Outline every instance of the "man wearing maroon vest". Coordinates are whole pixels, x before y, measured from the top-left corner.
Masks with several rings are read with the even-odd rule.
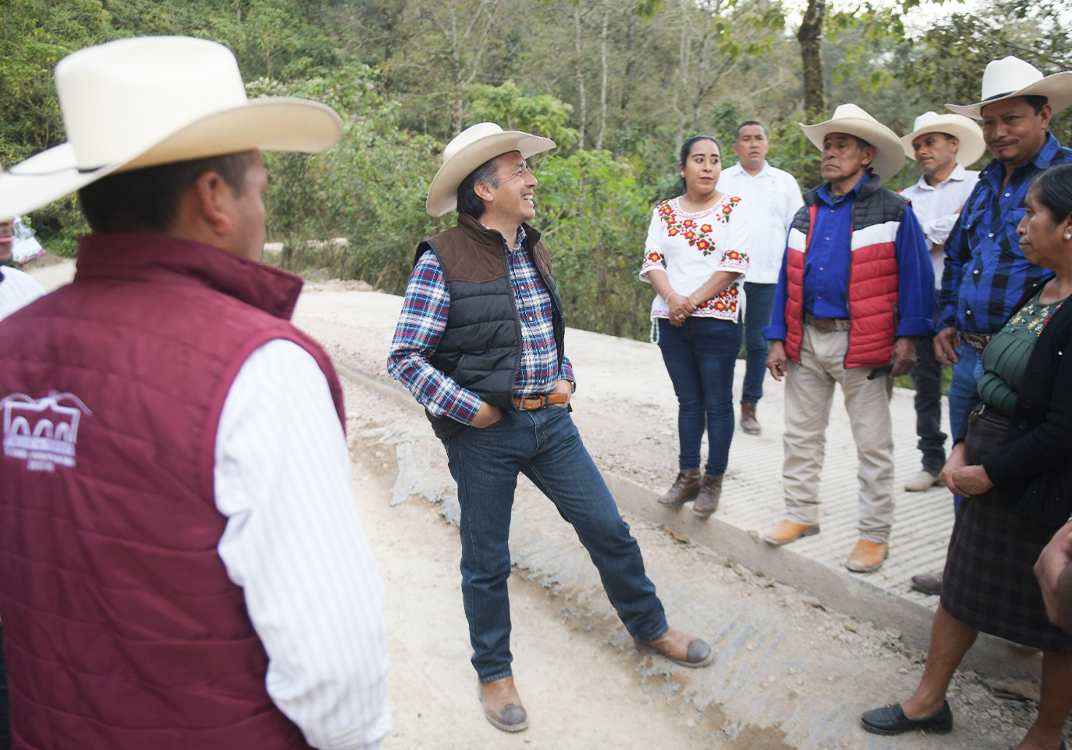
[[[34,156],[0,176],[0,216],[26,212],[76,190],[93,233],[81,240],[75,281],[15,313],[0,330],[0,401],[4,431],[0,473],[0,604],[11,693],[13,748],[26,749],[344,748],[376,748],[388,729],[383,589],[353,502],[341,390],[330,360],[316,343],[289,323],[302,280],[258,263],[265,232],[263,196],[268,180],[258,150],[324,151],[342,132],[336,114],[322,104],[290,99],[248,101],[235,59],[225,47],[205,40],[160,37],[122,40],[79,51],[59,62],[54,78],[70,142]]]
[[[872,572],[886,559],[893,512],[893,450],[889,403],[894,377],[908,373],[915,363],[915,338],[933,334],[933,273],[923,232],[906,199],[880,186],[879,178],[896,176],[906,158],[898,136],[854,104],[839,105],[830,121],[802,128],[822,153],[821,171],[827,182],[805,194],[805,204],[794,217],[776,291],[773,318],[764,335],[772,342],[767,364],[776,381],[786,375],[783,483],[787,517],[761,535],[768,544],[782,545],[819,532],[819,477],[824,457],[824,437],[836,383],[841,385],[859,458],[859,538],[845,565],[852,572]]]
[[[420,243],[390,353],[387,368],[423,405],[447,452],[450,471],[458,486],[463,600],[485,716],[496,728],[513,733],[527,728],[527,715],[513,681],[507,581],[512,570],[508,542],[511,511],[518,475],[523,473],[554,503],[562,517],[572,524],[599,571],[608,596],[639,650],[659,654],[685,667],[704,667],[714,659],[708,643],[668,626],[663,607],[645,570],[640,551],[568,413],[574,382],[573,369],[565,355],[562,301],[552,273],[550,254],[538,231],[529,225],[535,214],[533,195],[537,183],[525,159],[555,147],[554,141],[518,131],[504,131],[495,123],[481,123],[464,130],[447,145],[442,166],[430,185],[426,208],[433,217],[458,209],[458,225]]]

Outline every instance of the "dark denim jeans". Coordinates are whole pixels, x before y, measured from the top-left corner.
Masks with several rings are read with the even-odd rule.
[[[939,475],[946,460],[945,447],[946,434],[941,431],[942,389],[942,366],[935,357],[932,338],[918,338],[916,347],[917,363],[911,371],[911,375],[915,388],[914,404],[917,417],[916,422],[918,440],[917,447],[922,455],[922,469],[933,475]]]
[[[746,309],[743,322],[746,356],[746,371],[743,383],[741,403],[757,403],[762,398],[764,379],[767,373],[766,360],[768,353],[768,344],[763,335],[762,328],[771,324],[771,320],[776,284],[765,284],[745,282]]]
[[[709,443],[709,453],[705,468],[707,475],[720,476],[725,473],[735,423],[732,391],[734,367],[741,340],[741,328],[738,324],[711,318],[689,317],[681,327],[675,327],[665,320],[659,319],[659,345],[679,403],[678,428],[680,445],[679,468],[685,470],[699,468],[702,436],[706,427]]]
[[[953,365],[953,372],[948,394],[950,423],[952,433],[955,437],[962,422],[967,414],[969,405],[976,393],[977,381],[980,375],[981,359],[979,352],[966,343],[962,343],[957,352],[959,361]],[[959,509],[961,496],[954,496],[954,509]]]
[[[481,682],[487,683],[512,675],[509,640],[511,627],[507,582],[512,567],[508,545],[511,511],[519,472],[529,478],[555,505],[561,516],[572,525],[597,569],[609,599],[629,632],[637,640],[654,641],[667,632],[665,612],[645,571],[641,552],[600,474],[584,446],[568,411],[556,405],[533,411],[505,413],[499,422],[485,429],[467,428],[444,441],[451,473],[457,483],[460,506],[461,565],[463,604],[469,625],[474,667]]]

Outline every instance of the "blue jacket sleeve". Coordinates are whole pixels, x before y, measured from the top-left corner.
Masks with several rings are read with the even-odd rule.
[[[934,304],[934,275],[927,244],[922,228],[912,209],[909,205],[905,210],[895,240],[899,279],[898,284],[898,305],[900,317],[896,336],[934,336],[933,318]]]

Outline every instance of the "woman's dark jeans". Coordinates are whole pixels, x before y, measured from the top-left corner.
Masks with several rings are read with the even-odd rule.
[[[680,444],[679,469],[684,470],[699,468],[702,436],[706,427],[710,449],[704,471],[710,476],[722,476],[726,471],[734,427],[733,381],[735,364],[741,341],[741,326],[728,321],[693,316],[688,318],[681,327],[674,327],[666,320],[658,320],[659,345],[679,403],[678,426]]]

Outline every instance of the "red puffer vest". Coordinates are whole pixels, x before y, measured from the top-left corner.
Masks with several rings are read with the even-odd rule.
[[[844,365],[846,369],[888,366],[898,323],[898,271],[895,240],[908,201],[890,190],[881,188],[879,180],[874,177],[860,189],[853,205],[848,302],[851,326]],[[799,364],[803,327],[803,285],[805,262],[817,210],[817,188],[804,195],[805,205],[795,215],[788,237],[786,262],[787,292],[785,315],[787,333],[785,345],[788,358]]]
[[[214,503],[213,470],[216,431],[224,400],[239,369],[253,351],[272,339],[288,339],[308,350],[325,373],[342,420],[341,389],[328,357],[315,342],[288,323],[301,287],[300,278],[238,258],[215,248],[156,235],[104,234],[82,239],[75,282],[11,316],[0,329],[0,391],[4,428],[4,454],[0,459],[0,612],[11,694],[13,748],[41,750],[100,748],[143,750],[308,748],[299,729],[274,706],[265,689],[267,657],[246,613],[242,590],[230,581],[216,548],[226,523]]]

